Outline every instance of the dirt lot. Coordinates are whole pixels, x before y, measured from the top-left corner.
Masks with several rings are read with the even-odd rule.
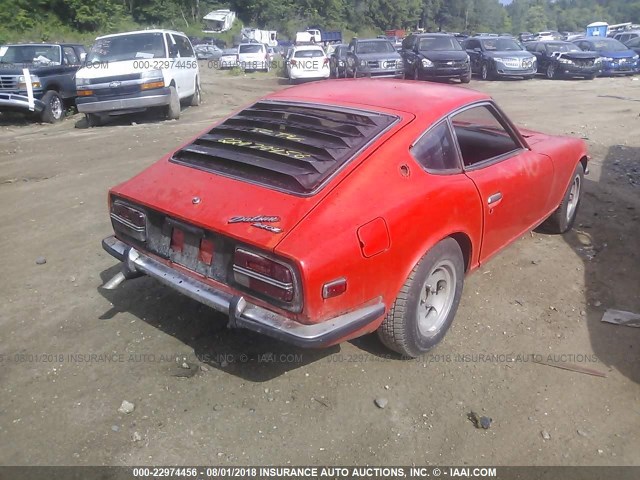
[[[518,124],[547,132],[588,138],[593,158],[576,229],[563,236],[528,234],[467,279],[460,309],[449,335],[435,351],[413,362],[390,357],[374,335],[322,351],[303,351],[249,332],[226,330],[223,317],[148,278],[134,279],[112,292],[98,288],[118,271],[115,260],[101,249],[100,240],[111,232],[106,203],[107,188],[136,174],[169,150],[203,130],[209,123],[266,93],[288,85],[270,76],[239,77],[204,69],[204,105],[185,109],[181,120],[157,122],[142,116],[92,129],[74,128],[79,114],[53,127],[0,116],[0,257],[2,268],[0,283],[0,459],[1,465],[270,464],[327,464],[640,465],[640,329],[604,324],[599,321],[606,307],[640,312],[640,80],[627,78],[586,81],[473,81],[469,87],[489,92]],[[605,379],[525,361],[532,353],[545,360],[565,361],[605,373]],[[478,431],[466,417],[470,409],[494,419],[490,429]],[[175,362],[178,355],[195,365],[191,378]],[[136,405],[131,414],[117,412],[124,399]],[[389,401],[383,410],[373,403],[380,397]],[[47,264],[35,264],[42,255]]]

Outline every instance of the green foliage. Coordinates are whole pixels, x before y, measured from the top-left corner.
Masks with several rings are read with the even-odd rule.
[[[345,41],[355,34],[362,37],[380,34],[387,29],[403,28],[408,29],[423,28],[429,31],[506,32],[537,31],[550,29],[580,31],[593,21],[616,23],[627,21],[636,22],[640,21],[640,0],[514,0],[505,7],[497,0],[230,0],[224,3],[217,0],[0,0],[0,42],[13,41],[82,41],[89,44],[96,35],[147,27],[165,27],[180,30],[192,36],[202,36],[202,17],[215,8],[230,8],[238,13],[238,18],[251,27],[278,30],[281,38],[293,38],[295,32],[311,26],[320,26],[326,30],[343,30]],[[239,21],[232,31],[217,35],[229,45],[238,37],[240,25]]]

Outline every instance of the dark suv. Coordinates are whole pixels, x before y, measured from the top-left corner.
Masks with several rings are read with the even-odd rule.
[[[17,44],[0,47],[0,111],[19,111],[27,113],[32,112],[38,115],[42,122],[53,123],[63,119],[67,107],[74,105],[76,96],[75,74],[85,60],[86,52],[84,46],[75,44]]]
[[[500,77],[518,77],[526,79],[532,79],[537,74],[537,64],[536,57],[531,53],[525,50],[523,46],[511,37],[487,36],[470,37],[465,41],[463,46],[470,57],[472,72],[480,75],[483,80],[490,80]]]
[[[429,33],[427,34],[413,34],[404,39],[400,53],[404,61],[406,77],[416,80],[425,79],[446,79],[457,78],[463,83],[470,83],[471,73],[469,57],[458,41],[453,35],[437,33]]]
[[[404,70],[402,58],[391,43],[385,39],[353,39],[349,45],[349,49],[346,60],[346,70],[347,76],[356,78],[360,76],[377,77],[385,77],[404,78]]]

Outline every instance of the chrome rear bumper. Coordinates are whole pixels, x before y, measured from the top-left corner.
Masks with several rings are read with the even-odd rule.
[[[320,347],[327,346],[359,330],[380,317],[386,312],[381,297],[356,310],[316,324],[307,325],[296,322],[279,314],[248,302],[242,295],[236,295],[219,290],[204,282],[170,267],[111,236],[104,239],[101,244],[107,252],[123,262],[123,270],[102,287],[108,289],[116,288],[122,281],[144,274],[148,275],[189,297],[214,309],[228,316],[229,328],[242,328],[252,330],[298,346],[307,347]]]

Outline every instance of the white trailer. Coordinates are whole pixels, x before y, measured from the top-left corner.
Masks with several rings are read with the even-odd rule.
[[[204,33],[217,33],[227,31],[231,29],[236,18],[236,13],[228,9],[218,9],[220,10],[215,10],[206,15],[203,19],[206,25]]]

